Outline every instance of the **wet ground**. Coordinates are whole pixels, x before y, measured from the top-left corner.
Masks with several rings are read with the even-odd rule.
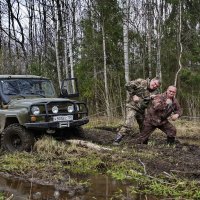
[[[159,152],[159,156],[153,159],[146,161],[146,166],[148,167],[149,171],[152,175],[162,173],[164,172],[176,174],[178,177],[182,178],[184,177],[193,180],[199,180],[200,178],[200,150],[199,146],[193,145],[192,145],[182,142],[185,140],[181,140],[179,141],[184,143],[175,145],[175,147],[171,148],[166,148],[160,147],[160,146],[156,148],[156,152]],[[147,149],[151,150],[151,147],[148,146]],[[145,147],[139,147],[141,149]],[[159,140],[156,142],[160,143]]]
[[[145,162],[146,167],[151,175],[159,174],[164,172],[169,173],[173,173],[177,175],[177,176],[200,180],[200,135],[196,134],[196,136],[181,136],[177,137],[177,144],[170,146],[166,144],[166,136],[160,132],[157,132],[150,137],[149,145],[139,144],[134,144],[134,136],[126,136],[123,140],[119,147],[123,149],[123,148],[127,149],[128,148],[133,149],[139,152],[143,153],[153,151],[151,152],[157,156],[151,158],[150,160],[146,159]],[[87,131],[85,135],[85,139],[99,144],[112,146],[113,141],[116,135],[117,130],[107,127],[98,127],[98,129],[92,129]],[[132,159],[138,159],[136,158],[131,158]],[[126,159],[130,159],[130,158],[130,157]]]
[[[134,144],[134,137],[130,136],[126,136],[118,147],[119,154],[124,150],[130,149],[142,154],[151,152],[153,156],[149,157],[137,157],[131,154],[130,155],[126,154],[123,158],[117,159],[117,154],[115,160],[116,164],[124,161],[125,160],[133,160],[144,166],[148,175],[155,176],[159,174],[174,174],[179,177],[200,181],[200,139],[198,135],[192,137],[183,135],[178,137],[179,143],[175,145],[171,146],[166,145],[166,136],[160,133],[156,133],[151,136],[149,145],[142,145]],[[129,199],[136,200],[145,200],[143,199],[155,200],[155,197],[135,195],[135,197],[129,198],[129,195],[126,189],[126,184],[116,181],[105,175],[97,175],[88,177],[85,179],[90,179],[91,186],[89,187],[88,191],[84,191],[78,195],[64,191],[58,191],[55,186],[36,183],[24,180],[23,177],[16,177],[7,175],[2,173],[0,176],[0,191],[5,191],[7,196],[14,194],[14,200],[33,199],[66,199],[81,200],[79,199],[90,200],[95,199],[100,200],[111,199],[112,194],[122,190],[127,200]],[[113,148],[113,141],[116,135],[117,130],[115,128],[105,127],[101,127],[90,129],[85,129],[85,134],[81,139],[106,147]]]
[[[89,177],[91,185],[91,186],[88,191],[78,195],[76,194],[70,193],[66,191],[62,191],[56,190],[54,186],[50,186],[33,183],[27,182],[18,178],[13,178],[7,177],[3,175],[0,175],[0,190],[3,190],[7,196],[7,197],[11,196],[12,193],[14,195],[13,200],[17,200],[38,199],[46,199],[44,200],[51,199],[75,199],[76,197],[76,200],[80,199],[89,200],[94,199],[103,200],[110,199],[113,193],[117,192],[119,188],[123,190],[125,190],[125,186],[113,180],[109,177],[104,175],[98,175]]]
[[[62,191],[56,190],[54,186],[44,185],[36,183],[31,183],[20,178],[15,177],[8,177],[4,174],[0,174],[0,191],[4,191],[6,198],[13,196],[11,200],[34,200],[38,199],[43,200],[57,200],[55,199],[64,200],[90,200],[94,199],[99,200],[106,200],[115,199],[112,194],[119,193],[120,190],[123,194],[124,199],[131,200],[158,200],[158,198],[149,195],[145,195],[135,194],[136,195],[129,194],[128,187],[118,181],[113,180],[111,177],[104,175],[97,175],[88,177],[91,185],[87,191],[79,195],[67,192],[68,191]]]

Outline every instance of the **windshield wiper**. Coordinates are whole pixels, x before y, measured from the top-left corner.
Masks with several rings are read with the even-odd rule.
[[[17,97],[21,97],[25,99],[26,97],[25,96],[20,94],[16,94],[15,96]]]
[[[5,95],[18,95],[18,94],[14,92],[8,92],[10,93],[5,92],[7,93],[4,92]]]
[[[24,93],[26,94],[37,95],[42,97],[46,97],[46,96],[40,93],[28,92]]]

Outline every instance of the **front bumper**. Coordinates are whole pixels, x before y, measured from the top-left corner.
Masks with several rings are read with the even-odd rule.
[[[69,121],[52,122],[37,122],[29,123],[25,123],[25,127],[28,129],[60,129],[68,127],[72,127],[79,126],[86,124],[90,121],[89,120],[86,116],[85,118],[77,120]]]

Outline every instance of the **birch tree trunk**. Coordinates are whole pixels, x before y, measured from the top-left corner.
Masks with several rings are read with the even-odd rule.
[[[129,0],[122,0],[123,6],[123,34],[124,50],[124,61],[125,77],[125,81],[128,82],[129,80],[129,55],[128,38],[129,21],[129,15],[128,11],[129,5]]]
[[[2,4],[0,0],[0,71],[3,72],[3,42],[2,37],[3,39],[2,25]]]
[[[95,83],[94,87],[94,91],[95,95],[94,93],[95,99],[95,105],[97,116],[99,112],[98,94],[97,83],[97,71],[95,63],[93,66],[94,76]],[[94,61],[93,62],[94,64]]]
[[[42,35],[44,39],[43,40],[43,46],[41,50],[43,56],[40,57],[40,61],[41,65],[39,67],[40,72],[44,73],[46,77],[47,70],[46,70],[42,67],[41,66],[46,62],[48,55],[47,57],[48,42],[47,25],[47,4],[46,0],[40,0],[39,7],[39,22],[41,25],[40,36],[41,34],[40,38]]]
[[[181,39],[182,23],[182,16],[181,18],[182,14],[181,0],[179,0],[179,23],[178,38],[178,44],[180,48],[179,51],[179,59],[178,57],[179,68],[175,76],[174,86],[175,85],[176,87],[177,83],[178,75],[182,68],[182,64],[181,61],[183,48],[182,47]]]
[[[0,0],[0,52],[1,54],[2,46],[2,41],[3,43],[2,38],[3,37],[2,30],[2,4]]]
[[[55,41],[55,45],[56,61],[57,72],[58,78],[59,86],[61,89],[61,72],[60,68],[59,53],[59,27],[58,14],[58,10],[57,5],[54,4],[54,0],[53,0],[54,16],[54,25]]]
[[[104,76],[105,96],[106,106],[106,110],[108,118],[112,117],[111,116],[110,110],[109,99],[108,83],[107,76],[107,67],[106,58],[107,60],[106,53],[106,47],[105,36],[104,23],[102,26],[103,45],[103,52],[104,68]]]
[[[70,77],[74,78],[74,66],[73,51],[73,29],[72,31],[73,27],[72,22],[73,21],[72,16],[71,5],[69,5],[68,14],[68,24],[67,29],[68,27],[67,32],[68,45],[69,51],[69,56],[70,62],[69,60],[70,70]]]
[[[64,64],[65,68],[66,78],[67,78],[71,77],[69,75],[69,67],[68,59],[68,55],[67,51],[68,53],[67,48],[68,48],[67,41],[67,35],[66,33],[66,38],[64,40]]]
[[[11,29],[12,25],[11,25],[12,23],[10,22],[14,21],[11,19],[13,18],[11,13],[12,13],[10,5],[10,3],[8,0],[7,4],[8,2],[8,58],[9,56],[8,63],[9,61],[9,66],[12,66],[12,56],[11,43],[12,33]],[[7,71],[6,71],[7,73],[9,72]]]
[[[161,4],[159,7],[159,3],[160,2],[156,1],[157,9],[157,62],[156,73],[156,77],[159,77],[162,83],[162,78],[161,63],[161,12],[162,12],[161,10],[163,9],[163,5]]]
[[[43,49],[44,53],[44,59],[46,59],[47,55],[47,48],[48,44],[47,39],[47,7],[46,3],[47,4],[46,0],[42,0],[43,8],[43,19],[42,24],[44,39],[44,51]]]
[[[63,33],[64,49],[64,63],[65,73],[65,77],[68,78],[70,77],[69,72],[68,54],[68,43],[67,45],[68,39],[68,33],[67,35],[68,27],[68,15],[69,13],[67,9],[68,7],[68,0],[65,0],[64,4],[62,8],[63,18]]]
[[[149,78],[152,78],[152,63],[151,65],[152,59],[151,57],[152,53],[152,28],[153,24],[151,23],[153,23],[152,16],[153,18],[152,11],[152,0],[148,1],[150,0],[147,0],[147,26],[148,26],[147,29],[147,38],[148,54],[148,70]]]
[[[27,2],[28,13],[29,17],[29,39],[31,54],[31,60],[33,60],[34,56],[34,45],[33,36],[34,38],[33,31],[33,25],[34,27],[33,23],[34,7],[34,2],[33,0],[29,0],[29,2]],[[36,23],[35,24],[36,26]]]
[[[72,37],[72,32],[71,28],[73,27],[69,27],[68,34],[69,49],[70,64],[71,77],[74,78],[74,71],[73,56],[73,49],[72,49],[73,47],[72,40],[73,42]]]

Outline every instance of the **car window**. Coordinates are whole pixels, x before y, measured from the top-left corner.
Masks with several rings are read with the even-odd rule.
[[[19,87],[16,81],[12,80],[8,80],[4,81],[0,81],[2,82],[3,93],[7,95],[16,95],[20,93]]]
[[[1,81],[3,94],[8,95],[21,95],[25,96],[30,95],[39,95],[45,97],[53,97],[55,96],[55,92],[53,87],[51,81],[42,79],[16,79],[12,80],[3,80]]]
[[[20,89],[20,93],[23,94],[27,94],[31,93],[33,89],[33,85],[32,81],[26,80],[19,80],[17,81]]]

